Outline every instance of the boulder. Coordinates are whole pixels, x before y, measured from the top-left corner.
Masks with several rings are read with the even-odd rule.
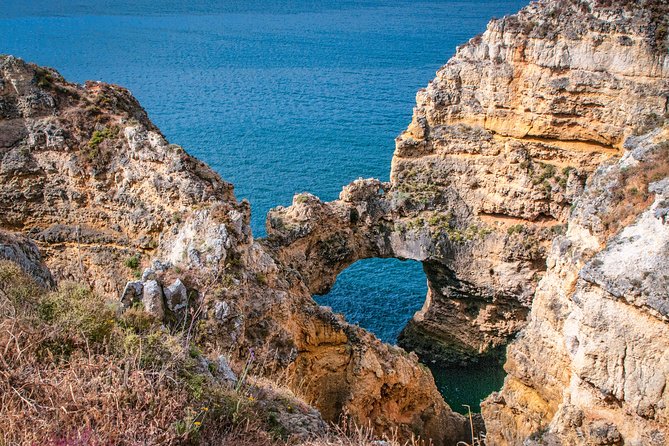
[[[149,280],[143,284],[143,295],[142,300],[145,310],[159,319],[163,319],[165,314],[163,295],[163,291],[161,285],[155,280]]]
[[[126,285],[120,299],[121,304],[124,309],[132,306],[136,302],[142,301],[143,293],[143,283],[140,281],[129,281]]]
[[[167,307],[172,313],[179,314],[186,310],[188,303],[188,292],[186,287],[180,279],[176,279],[171,285],[163,289]]]

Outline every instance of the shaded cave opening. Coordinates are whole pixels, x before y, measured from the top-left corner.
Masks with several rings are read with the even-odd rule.
[[[313,297],[319,305],[331,307],[334,312],[343,314],[348,322],[355,324],[373,333],[384,342],[396,345],[398,336],[414,314],[421,309],[425,301],[428,287],[426,275],[421,262],[410,260],[372,258],[357,261],[339,274],[335,283],[329,293]],[[470,405],[473,412],[480,412],[480,402],[493,392],[501,389],[506,374],[503,368],[504,358],[492,358],[458,366],[445,366],[423,356],[420,361],[431,370],[437,386],[443,397],[453,410],[465,414],[468,409],[462,405]]]

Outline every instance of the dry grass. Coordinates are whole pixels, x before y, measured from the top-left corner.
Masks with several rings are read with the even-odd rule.
[[[301,443],[300,446],[431,446],[432,442],[426,442],[417,438],[402,442],[398,438],[397,432],[391,432],[380,439],[373,431],[370,427],[359,426],[345,421],[339,425],[333,427],[329,433],[318,438]]]
[[[623,171],[619,174],[618,183],[619,187],[612,192],[614,205],[602,216],[602,223],[609,237],[615,234],[621,229],[633,222],[639,214],[649,207],[655,197],[649,192],[648,187],[650,183],[660,180],[669,176],[669,142],[665,141],[657,145],[653,153],[637,165]]]
[[[11,262],[0,262],[0,445],[115,445],[208,444],[204,440],[221,444],[238,444],[237,437],[244,436],[259,444],[270,444],[272,440],[244,394],[212,381],[211,376],[198,370],[198,361],[180,336],[167,333],[141,310],[132,310],[121,316],[103,300],[86,289],[68,283],[52,294],[42,290]]]
[[[304,446],[405,446],[392,435],[380,444],[370,430],[346,424],[330,429],[319,437],[308,441],[293,441],[285,436],[272,419],[272,414],[289,404],[288,409],[306,412],[311,409],[279,383],[252,376],[234,388],[215,380],[207,369],[203,372],[197,346],[191,344],[188,330],[171,334],[146,313],[137,308],[128,310],[121,315],[103,299],[81,286],[66,283],[53,293],[42,290],[13,263],[0,260],[0,446],[196,445],[277,446],[300,444]],[[406,445],[418,446],[423,444],[413,440]]]

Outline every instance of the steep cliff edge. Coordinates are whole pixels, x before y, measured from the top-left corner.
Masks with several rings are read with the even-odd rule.
[[[94,290],[126,305],[141,305],[173,330],[186,330],[186,337],[197,341],[212,361],[225,351],[238,372],[253,357],[257,373],[280,378],[318,409],[326,421],[338,422],[344,417],[384,434],[396,429],[402,439],[418,433],[440,444],[452,444],[464,436],[465,420],[444,403],[429,372],[419,365],[416,356],[380,342],[375,337],[315,304],[301,278],[286,268],[253,239],[249,225],[250,205],[235,200],[233,188],[203,163],[188,155],[181,147],[169,144],[129,92],[121,87],[95,82],[81,86],[67,82],[54,70],[39,67],[5,55],[0,60],[0,227],[15,234],[0,235],[0,253],[50,284],[53,278],[39,267],[39,254],[26,236],[34,241],[57,282],[73,281],[89,284]]]
[[[667,273],[669,246],[669,128],[665,126],[648,135],[628,139],[626,154],[618,161],[601,166],[592,177],[570,216],[566,233],[553,241],[547,272],[537,288],[528,325],[509,347],[506,368],[508,374],[502,391],[489,397],[482,408],[492,445],[535,444],[625,444],[662,445],[669,441],[669,419],[667,415],[669,364],[666,349],[669,332],[669,277]]]
[[[400,344],[431,360],[458,362],[497,352],[523,326],[538,282],[545,274],[547,254],[553,238],[564,231],[572,204],[583,192],[585,181],[599,165],[624,153],[623,142],[631,133],[660,125],[667,111],[669,60],[666,56],[666,6],[661,2],[647,2],[643,8],[623,2],[605,5],[600,2],[543,1],[531,4],[517,14],[490,22],[487,31],[464,44],[423,91],[418,92],[412,123],[397,139],[389,185],[356,182],[344,189],[339,201],[324,203],[305,195],[296,197],[293,207],[271,211],[268,218],[269,243],[284,263],[298,270],[314,294],[327,291],[340,271],[358,259],[369,257],[395,257],[422,260],[430,287],[423,309],[415,315],[400,337]]]
[[[505,386],[482,405],[490,445],[546,444],[659,445],[669,442],[666,381],[669,374],[666,352],[669,302],[667,192],[669,173],[669,60],[667,36],[669,5],[661,1],[538,1],[514,15],[490,22],[487,31],[460,48],[426,89],[419,92],[410,127],[398,137],[390,184],[361,179],[344,188],[339,200],[326,204],[310,195],[298,195],[290,208],[277,208],[268,214],[268,244],[285,263],[300,273],[315,294],[327,291],[340,271],[361,257],[411,258],[423,262],[430,286],[425,304],[402,333],[400,343],[430,360],[458,361],[490,352],[527,324],[508,347]]]
[[[309,194],[296,195],[292,207],[275,209],[267,216],[268,239],[255,242],[249,228],[249,205],[235,201],[232,187],[177,146],[169,145],[126,89],[99,83],[69,84],[56,73],[6,56],[0,60],[0,227],[23,234],[0,235],[0,255],[11,258],[48,285],[53,281],[28,237],[36,242],[56,280],[74,279],[129,304],[140,303],[168,324],[188,322],[207,356],[230,351],[233,367],[242,367],[252,353],[266,375],[282,375],[291,388],[314,404],[329,422],[346,415],[381,432],[397,428],[406,439],[416,431],[444,445],[463,438],[464,419],[450,411],[439,395],[430,374],[418,364],[415,355],[385,344],[314,303],[309,295],[328,291],[339,272],[360,258],[392,257],[422,261],[430,284],[425,304],[405,329],[399,342],[426,358],[448,362],[466,361],[497,352],[520,332],[508,348],[506,385],[482,407],[490,444],[664,444],[667,440],[667,244],[667,115],[668,109],[667,5],[662,1],[537,1],[515,15],[492,21],[485,33],[463,46],[418,98],[411,125],[398,139],[389,183],[361,179],[344,188],[338,201],[326,203]]]

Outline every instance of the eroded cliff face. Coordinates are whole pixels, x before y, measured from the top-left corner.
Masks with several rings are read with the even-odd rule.
[[[601,166],[592,177],[569,218],[567,232],[554,240],[548,260],[548,271],[538,286],[528,325],[508,348],[507,377],[502,391],[491,396],[482,407],[490,441],[496,445],[537,444],[597,444],[664,445],[669,439],[669,419],[667,415],[669,364],[666,349],[669,332],[669,277],[667,273],[669,246],[669,128],[665,127],[648,135],[628,139],[626,154],[618,161]]]
[[[145,112],[128,91],[120,87],[94,82],[81,86],[69,83],[53,70],[29,65],[15,58],[4,57],[0,66],[0,147],[2,151],[0,207],[0,226],[28,234],[39,245],[57,279],[74,279],[87,282],[107,295],[119,295],[131,270],[124,266],[124,261],[134,256],[151,256],[178,226],[182,216],[193,214],[196,207],[215,204],[226,221],[248,218],[248,206],[235,201],[231,187],[201,162],[189,156],[178,146],[170,145],[148,119]],[[225,249],[249,235],[248,234],[222,234],[226,247],[217,247],[212,255],[225,261]],[[242,229],[241,223],[228,225]],[[186,246],[182,254],[189,255]]]
[[[128,279],[155,258],[141,283],[162,301],[165,287],[178,277],[194,295],[192,306],[205,308],[196,332],[213,353],[233,349],[233,361],[244,362],[250,348],[268,361],[268,374],[283,370],[292,388],[312,402],[329,421],[346,414],[383,432],[397,426],[405,436],[417,431],[444,445],[463,438],[463,418],[450,412],[414,355],[384,344],[313,302],[310,295],[328,291],[341,271],[359,258],[390,257],[422,261],[430,285],[425,304],[403,331],[400,344],[424,357],[449,363],[471,360],[500,350],[520,331],[509,347],[505,387],[482,407],[490,444],[664,444],[667,440],[667,338],[668,166],[666,118],[668,107],[667,6],[661,0],[638,3],[615,1],[539,1],[515,15],[492,21],[485,33],[461,47],[425,90],[419,91],[412,123],[398,139],[389,183],[361,179],[344,188],[339,199],[327,204],[307,193],[296,196],[291,207],[274,209],[267,217],[268,239],[255,242],[248,226],[249,205],[236,202],[231,187],[208,168],[165,140],[126,90],[103,84],[72,85],[55,73],[3,57],[0,81],[0,177],[0,226],[35,239],[56,279],[87,281],[109,295],[120,296]],[[27,268],[39,261],[35,253],[22,257]],[[3,246],[29,246],[11,235]]]
[[[399,344],[431,360],[457,362],[495,353],[524,325],[538,282],[544,277],[551,241],[565,230],[571,207],[582,193],[586,181],[599,165],[624,154],[623,142],[631,133],[660,125],[667,110],[669,61],[666,52],[666,6],[659,2],[631,5],[564,1],[533,3],[515,15],[491,21],[486,32],[463,45],[424,90],[419,91],[412,123],[397,139],[389,185],[358,181],[344,189],[339,200],[326,204],[306,195],[298,196],[290,208],[273,210],[268,217],[269,243],[283,261],[299,272],[315,294],[327,291],[340,271],[358,259],[369,257],[394,257],[422,260],[430,287],[425,304],[401,334]]]
[[[121,87],[93,82],[82,86],[68,83],[57,72],[4,56],[0,60],[0,227],[14,234],[0,234],[0,256],[16,261],[48,285],[53,279],[41,265],[35,242],[55,279],[83,282],[113,299],[122,298],[123,305],[141,301],[147,310],[171,323],[193,320],[191,334],[213,359],[222,352],[230,352],[233,367],[240,367],[254,354],[259,373],[280,377],[298,394],[318,408],[325,420],[336,422],[345,416],[382,434],[396,429],[404,439],[417,432],[439,444],[453,444],[465,435],[465,420],[444,403],[429,372],[419,365],[416,356],[384,344],[370,334],[315,304],[302,279],[253,239],[249,225],[250,206],[236,201],[231,185],[178,146],[168,144],[130,93]]]

